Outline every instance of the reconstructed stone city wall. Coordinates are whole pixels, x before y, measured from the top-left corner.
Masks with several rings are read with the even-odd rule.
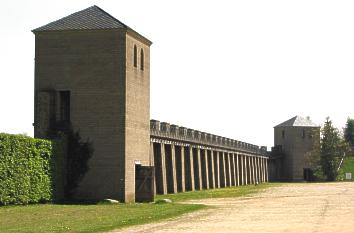
[[[155,193],[160,194],[173,193],[205,189],[226,187],[268,182],[268,160],[266,148],[227,138],[175,125],[171,125],[168,123],[151,120],[150,123],[150,164],[155,167]]]
[[[36,36],[35,63],[35,137],[46,138],[60,131],[71,129],[75,132],[79,132],[82,139],[89,139],[93,146],[94,151],[89,163],[89,170],[80,183],[75,196],[79,199],[98,200],[109,198],[132,203],[138,194],[144,193],[148,187],[144,179],[140,186],[140,171],[152,172],[155,166],[155,188],[157,193],[174,193],[178,191],[195,190],[240,185],[268,181],[266,149],[253,145],[173,125],[152,120],[149,129],[150,111],[150,41],[96,6],[93,6],[33,30]],[[150,195],[152,190],[150,184]]]

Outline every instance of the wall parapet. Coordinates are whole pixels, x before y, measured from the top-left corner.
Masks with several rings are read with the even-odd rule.
[[[244,142],[220,136],[188,128],[172,124],[165,122],[161,122],[157,120],[150,120],[150,132],[151,138],[156,138],[167,139],[173,141],[178,141],[208,146],[213,147],[223,148],[236,151],[262,155],[267,157],[267,148],[264,146],[259,146]]]

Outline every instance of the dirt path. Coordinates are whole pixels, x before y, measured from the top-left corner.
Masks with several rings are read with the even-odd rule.
[[[216,208],[204,210],[198,212],[187,214],[171,220],[122,229],[123,230],[113,232],[145,233],[152,232],[171,233],[188,232],[220,232],[224,233],[235,232],[255,232],[259,233],[274,232],[292,232],[301,233],[305,232],[318,233],[325,233],[354,232],[354,182],[349,183],[297,184],[284,185],[279,187],[272,188],[263,193],[243,198],[212,199],[196,201],[192,203],[202,203],[208,205],[215,206]]]

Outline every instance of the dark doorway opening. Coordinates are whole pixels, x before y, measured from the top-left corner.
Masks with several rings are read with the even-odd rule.
[[[154,167],[152,166],[143,166],[139,164],[135,164],[135,201],[138,202],[153,202],[154,200]]]
[[[314,181],[314,177],[313,170],[309,168],[304,168],[303,171],[304,180],[307,181]]]

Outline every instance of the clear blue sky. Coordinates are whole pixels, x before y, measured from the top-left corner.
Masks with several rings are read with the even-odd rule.
[[[88,1],[76,0],[46,1],[4,0],[2,4],[0,18],[1,35],[0,40],[0,75],[1,79],[0,92],[0,131],[11,133],[25,133],[33,135],[34,36],[30,30],[92,5],[97,5],[154,42],[151,48],[151,118],[161,120],[259,145],[273,146],[273,126],[296,115],[309,116],[316,124],[322,124],[327,116],[331,117],[337,127],[343,127],[348,116],[354,117],[353,99],[354,55],[354,1],[263,1],[182,1],[139,1],[135,0],[123,1]]]

